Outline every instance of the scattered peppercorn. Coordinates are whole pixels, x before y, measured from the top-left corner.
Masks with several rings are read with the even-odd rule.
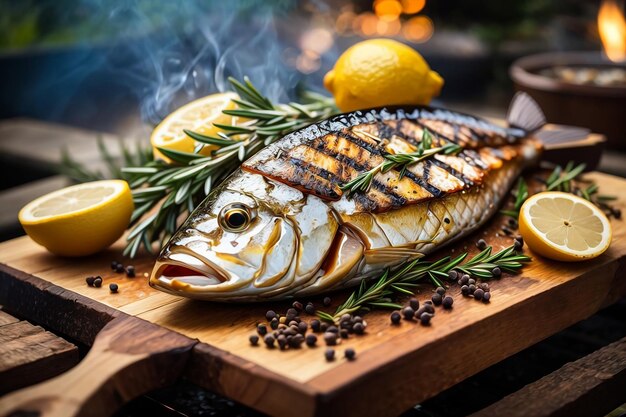
[[[326,350],[324,355],[325,355],[326,360],[330,362],[334,360],[335,358],[335,350],[330,348]]]
[[[518,224],[517,220],[509,216],[508,221],[509,226],[515,229],[517,229],[518,228]]]
[[[277,336],[276,340],[280,349],[281,350],[285,350],[286,346],[287,348],[288,341],[287,337],[283,334],[281,334]]]
[[[326,330],[328,332],[334,333],[337,334],[339,333],[339,329],[335,326],[333,325],[329,325]]]
[[[406,306],[408,307],[403,308],[402,313],[404,317],[405,320],[412,320],[415,312],[410,306]]]
[[[313,304],[311,303],[310,303],[306,305],[305,309],[306,313],[310,315],[314,315],[316,311],[316,310]]]
[[[360,335],[362,335],[364,332],[365,331],[365,327],[363,323],[359,322],[358,322],[354,324],[353,329],[354,333]]]
[[[323,300],[323,305],[325,306],[329,306],[331,303],[331,298],[329,297],[325,297]]]
[[[460,280],[461,284],[464,285],[469,283],[470,277],[468,274],[463,274]]]
[[[111,268],[114,272],[117,268],[117,265],[120,263],[116,261],[112,261],[111,264]]]
[[[438,293],[434,293],[431,298],[434,304],[434,305],[438,306],[442,304],[442,295]]]
[[[313,334],[308,334],[305,339],[305,342],[307,346],[312,347],[316,345],[317,341],[317,336]]]
[[[491,293],[489,292],[485,292],[482,298],[483,302],[489,302],[491,297]]]
[[[488,292],[490,289],[488,283],[481,283],[479,286],[483,291]]]
[[[300,348],[302,344],[304,341],[304,336],[301,334],[295,334],[289,341],[289,346],[293,348]]]
[[[454,300],[453,299],[451,296],[445,296],[443,299],[442,303],[444,308],[447,309],[451,309],[453,305]]]
[[[472,285],[476,284],[476,280],[471,278],[468,280],[468,284],[471,285]]]
[[[277,316],[276,312],[272,310],[268,310],[265,315],[267,321],[272,321]]]
[[[346,359],[350,361],[355,359],[356,353],[354,349],[352,348],[347,348],[344,353]]]
[[[336,345],[337,339],[337,334],[332,332],[326,332],[323,337],[326,344],[326,345],[331,346]]]
[[[449,280],[453,281],[458,279],[458,272],[454,270],[452,270],[448,272],[448,276]]]
[[[350,321],[352,317],[351,315],[346,313],[347,314],[343,314],[340,318],[340,322],[348,322]]]
[[[320,331],[322,332],[326,332],[329,327],[329,324],[325,322],[322,322],[320,325]]]
[[[420,317],[420,323],[425,326],[430,324],[431,318],[432,320],[433,315],[430,313],[424,312]]]
[[[391,322],[396,325],[400,323],[401,317],[400,313],[397,311],[395,311],[391,313],[390,318]]]
[[[515,239],[516,243],[517,241],[520,247],[520,250],[524,245],[524,241],[522,236],[517,236]]]
[[[469,286],[468,285],[464,285],[461,287],[461,291],[464,296],[466,296],[470,294]]]
[[[485,293],[483,289],[477,288],[474,292],[473,294],[475,299],[478,300],[482,300]]]
[[[112,284],[109,284],[109,288],[111,293],[117,293],[118,289],[118,284],[114,283],[110,283]]]
[[[483,239],[479,239],[476,243],[477,248],[481,250],[482,250],[486,249],[487,245],[486,241]]]
[[[249,337],[250,344],[253,346],[257,346],[258,345],[259,337],[255,334],[251,335]]]
[[[88,286],[93,286],[95,281],[96,277],[92,276],[88,276],[90,277],[86,277],[86,282]]]
[[[437,293],[443,296],[444,294],[445,296],[446,290],[446,289],[442,287],[437,287],[436,289],[436,293]]]
[[[339,334],[342,339],[346,339],[349,338],[349,333],[348,329],[344,329],[346,328],[342,329],[341,329]]]
[[[613,216],[618,220],[621,219],[622,214],[621,209],[617,208],[613,208],[612,211]]]
[[[491,272],[494,277],[500,277],[502,273],[501,269],[497,266],[493,268]]]
[[[120,263],[119,263],[116,265],[115,272],[120,273],[126,272],[124,266]]]
[[[476,288],[477,287],[473,284],[470,284],[469,287],[469,293],[472,294],[475,292]]]
[[[297,325],[299,333],[303,334],[307,332],[308,326],[306,322],[301,322]]]
[[[96,276],[93,283],[94,286],[99,288],[100,287],[102,286],[102,282],[103,282],[102,278],[100,276]]]
[[[271,319],[270,323],[270,327],[274,330],[278,329],[279,321],[277,317],[275,317]]]
[[[320,331],[321,323],[319,320],[315,319],[311,321],[310,326],[313,332],[317,332],[316,333]]]
[[[264,337],[264,342],[268,348],[273,348],[275,343],[275,338],[270,334],[266,334]]]
[[[355,323],[362,323],[364,322],[362,317],[360,316],[354,316],[352,320],[354,324]]]
[[[262,336],[264,336],[268,333],[267,326],[264,324],[258,324],[257,329],[258,334]]]
[[[504,226],[501,229],[503,233],[505,233],[507,235],[512,235],[513,233],[508,227]]]
[[[133,278],[136,276],[135,267],[132,265],[128,265],[125,269],[127,277],[132,278]]]
[[[423,309],[424,307],[425,312],[427,312],[434,315],[435,311],[434,307],[432,303],[424,303]]]
[[[302,303],[298,301],[294,301],[292,305],[294,309],[298,312],[302,311],[303,309],[304,308]]]

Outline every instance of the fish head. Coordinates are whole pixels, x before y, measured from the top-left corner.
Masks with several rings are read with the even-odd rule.
[[[274,183],[257,174],[238,172],[207,197],[169,241],[159,256],[150,279],[150,285],[167,292],[194,298],[221,301],[243,301],[267,298],[290,289],[299,282],[310,277],[320,266],[331,244],[336,227],[336,221],[327,205],[320,201],[310,202],[310,198],[295,189],[279,183]],[[331,236],[318,239],[324,232]],[[315,251],[309,247],[318,245]],[[298,224],[304,218],[304,224]]]

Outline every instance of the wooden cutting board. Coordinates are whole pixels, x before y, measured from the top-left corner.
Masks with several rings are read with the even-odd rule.
[[[283,416],[319,416],[396,415],[487,367],[587,317],[626,294],[626,223],[612,218],[613,241],[609,250],[599,258],[588,262],[569,264],[550,261],[533,255],[533,261],[517,276],[506,276],[492,283],[492,301],[487,304],[462,297],[456,284],[447,291],[456,298],[452,312],[438,309],[430,328],[403,321],[400,326],[390,326],[388,311],[375,311],[366,315],[367,335],[352,337],[337,347],[338,359],[333,362],[324,361],[324,346],[285,351],[250,346],[248,339],[269,308],[284,313],[290,303],[247,305],[214,304],[173,297],[150,288],[143,274],[151,270],[153,259],[148,257],[132,261],[138,271],[135,279],[110,271],[111,260],[121,260],[122,241],[101,255],[83,259],[66,259],[53,256],[25,237],[0,244],[0,302],[7,310],[88,344],[92,344],[96,335],[106,323],[116,318],[154,323],[145,332],[163,328],[175,331],[159,334],[163,340],[181,335],[198,340],[184,368],[184,376],[196,383],[270,415]],[[482,236],[497,250],[512,244],[511,236],[495,236],[506,219],[496,218],[487,227],[458,245],[455,249],[475,251],[474,241]],[[595,173],[587,175],[600,185],[602,192],[618,195],[617,207],[626,213],[626,180],[604,174]],[[100,275],[104,278],[103,288],[87,287],[85,276]],[[343,352],[348,346],[357,350],[357,359],[351,363],[343,359]],[[347,293],[332,294],[333,305],[324,310],[331,312],[345,298]],[[418,296],[423,301],[431,296],[432,287],[424,286]],[[107,286],[112,282],[119,284],[119,293],[111,295]],[[131,377],[117,382],[121,385],[137,383]],[[322,304],[320,297],[311,300],[320,308]]]

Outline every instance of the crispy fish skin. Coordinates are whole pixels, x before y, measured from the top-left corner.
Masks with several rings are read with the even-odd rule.
[[[167,292],[187,297],[219,301],[260,301],[312,295],[353,285],[378,274],[385,268],[429,253],[454,240],[471,233],[493,215],[515,179],[526,166],[537,160],[541,150],[541,144],[520,128],[505,129],[473,117],[449,111],[423,107],[408,109],[397,108],[352,113],[327,120],[288,135],[262,150],[243,164],[241,168],[207,197],[172,238],[160,254],[150,279],[150,285]],[[417,149],[425,128],[433,134],[433,147],[451,142],[459,144],[463,150],[455,155],[437,155],[409,166],[404,176],[397,170],[376,174],[368,191],[349,196],[340,189],[342,185],[383,162],[386,154],[412,152]],[[243,204],[251,216],[244,230],[234,231],[224,227],[220,220],[232,208]]]

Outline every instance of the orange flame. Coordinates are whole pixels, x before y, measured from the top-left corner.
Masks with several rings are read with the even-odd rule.
[[[617,3],[613,0],[604,0],[600,8],[598,15],[598,27],[604,50],[608,58],[613,62],[617,62],[626,60],[626,20]]]

